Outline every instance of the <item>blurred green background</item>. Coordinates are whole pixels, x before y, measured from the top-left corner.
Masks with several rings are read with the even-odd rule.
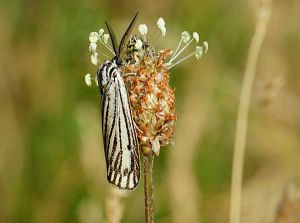
[[[89,223],[104,222],[108,189],[101,136],[98,88],[88,88],[83,81],[85,73],[95,73],[96,69],[90,62],[88,47],[88,36],[91,31],[98,31],[108,19],[120,37],[137,9],[140,13],[137,24],[144,23],[148,24],[150,40],[157,49],[168,48],[176,49],[182,31],[198,31],[201,39],[209,42],[209,53],[197,62],[194,57],[171,70],[171,86],[176,89],[178,119],[174,147],[163,148],[160,155],[155,161],[155,205],[157,222],[228,222],[230,180],[238,102],[249,45],[254,31],[256,1],[233,0],[135,1],[55,0],[51,1],[37,0],[2,0],[0,4],[0,99],[0,223],[48,223],[72,222]],[[288,182],[300,183],[300,35],[300,0],[274,0],[273,12],[260,56],[251,105],[243,189],[242,223],[274,222]],[[143,187],[141,183],[137,190],[123,200],[124,210],[123,222],[144,222]],[[155,34],[155,22],[161,16],[166,20],[167,35],[164,39]]]

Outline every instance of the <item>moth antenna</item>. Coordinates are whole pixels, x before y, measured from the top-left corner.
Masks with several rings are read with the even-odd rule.
[[[122,38],[119,46],[119,56],[122,52],[124,47],[124,45],[128,38],[131,32],[133,27],[134,27],[135,22],[138,15],[138,10],[135,15],[127,29]]]
[[[118,46],[115,34],[112,28],[109,23],[105,21],[106,26],[108,30],[109,34],[111,38],[112,46],[116,56],[119,57],[120,55],[118,48]]]

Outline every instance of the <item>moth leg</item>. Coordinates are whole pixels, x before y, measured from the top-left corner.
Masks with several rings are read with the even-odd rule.
[[[133,123],[136,129],[141,133],[143,133],[143,131],[139,129],[139,128],[133,119]]]

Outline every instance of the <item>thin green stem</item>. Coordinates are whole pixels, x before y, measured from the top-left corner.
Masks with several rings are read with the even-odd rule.
[[[196,54],[196,51],[195,51],[191,53],[178,61],[173,64],[172,64],[168,67],[166,68],[169,69],[170,69],[178,64],[191,57]]]
[[[99,41],[110,51],[114,56],[115,54],[113,50],[110,46],[105,43],[100,39]]]
[[[175,56],[171,59],[170,60],[168,63],[172,63],[186,48],[191,44],[191,41],[192,43],[194,39],[192,38],[176,55],[173,55]]]
[[[174,56],[175,56],[179,49],[183,41],[183,39],[182,37],[177,47],[170,60],[172,60]]]

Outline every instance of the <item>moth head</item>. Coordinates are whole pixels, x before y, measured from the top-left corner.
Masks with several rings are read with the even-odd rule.
[[[113,60],[117,66],[119,66],[123,65],[123,60],[119,57],[116,56]]]

